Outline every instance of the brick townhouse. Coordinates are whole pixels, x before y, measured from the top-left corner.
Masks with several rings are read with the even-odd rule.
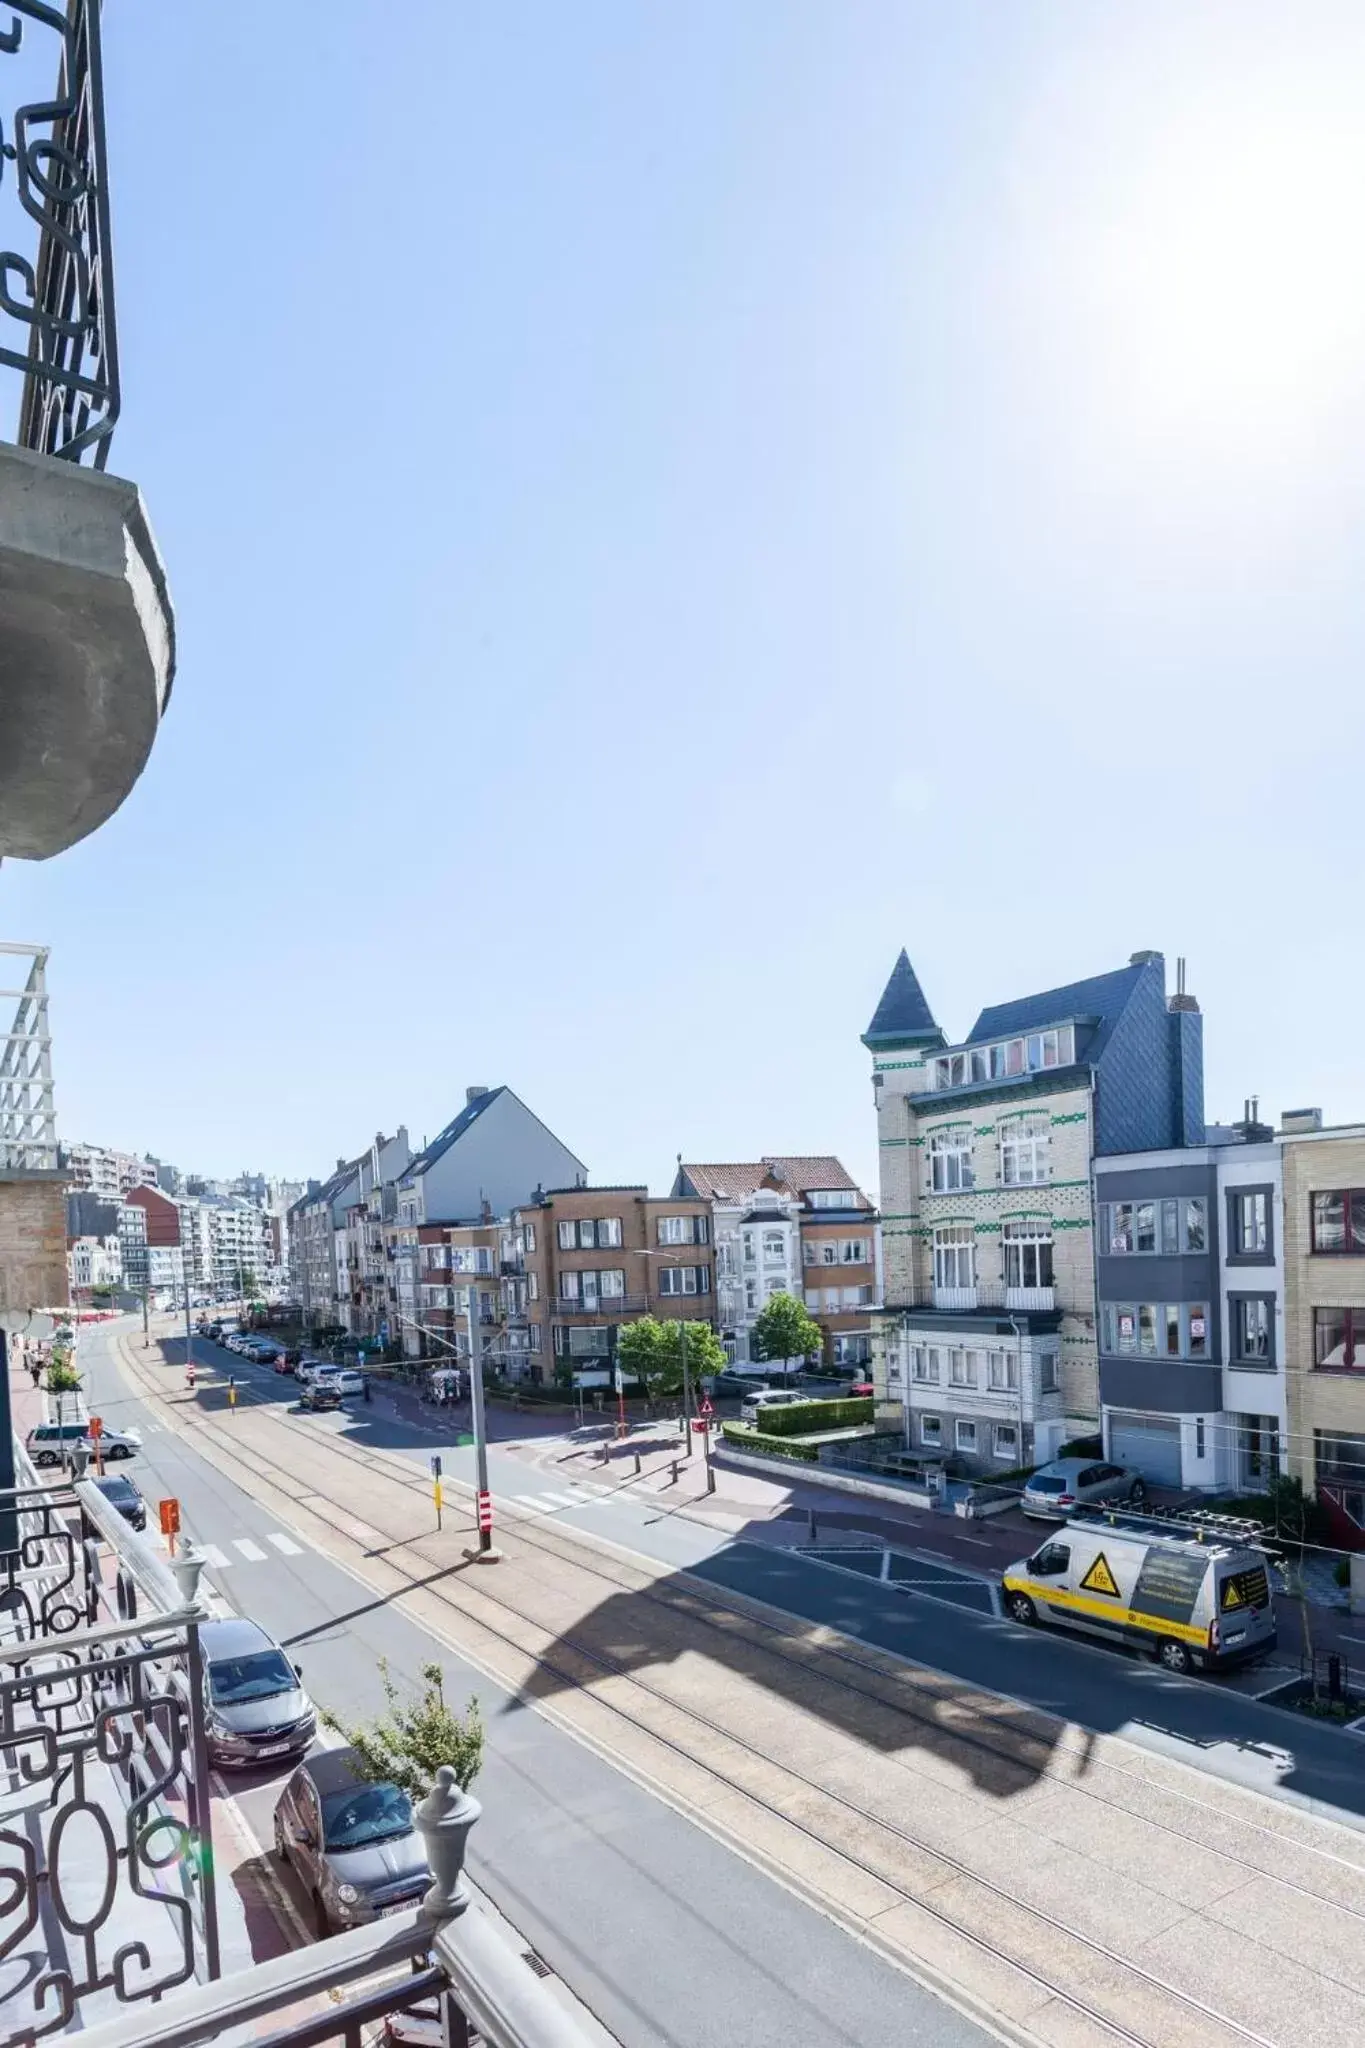
[[[1365,1549],[1365,1123],[1323,1128],[1319,1109],[1285,1113],[1280,1123],[1283,1175],[1287,1467],[1327,1509],[1336,1542],[1349,1549]]]

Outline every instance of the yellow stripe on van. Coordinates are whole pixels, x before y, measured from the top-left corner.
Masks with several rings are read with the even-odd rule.
[[[1206,1646],[1206,1629],[1163,1619],[1116,1605],[1112,1600],[1098,1599],[1085,1594],[1023,1579],[1007,1578],[1002,1581],[1006,1592],[1022,1591],[1044,1605],[1072,1610],[1082,1615],[1094,1615],[1111,1624],[1126,1626],[1157,1635]]]

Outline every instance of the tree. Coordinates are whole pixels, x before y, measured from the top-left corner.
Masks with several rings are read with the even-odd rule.
[[[461,1790],[467,1791],[481,1768],[485,1731],[477,1698],[470,1697],[463,1717],[446,1703],[442,1667],[434,1662],[422,1667],[423,1690],[405,1702],[392,1680],[385,1659],[378,1664],[389,1711],[369,1722],[350,1727],[330,1714],[325,1716],[355,1750],[358,1775],[371,1783],[395,1783],[416,1802],[427,1796],[440,1766],[449,1765]]]
[[[804,1305],[786,1292],[779,1292],[771,1296],[759,1314],[750,1332],[750,1355],[757,1362],[809,1357],[823,1350],[823,1333]]]
[[[57,1408],[56,1417],[58,1428],[62,1427],[64,1399],[67,1394],[78,1394],[83,1384],[83,1377],[70,1362],[69,1354],[55,1354],[48,1365],[43,1381],[44,1388],[47,1393],[56,1397]]]
[[[654,1316],[645,1316],[620,1330],[615,1356],[617,1365],[643,1382],[651,1399],[677,1394],[683,1390],[683,1349],[694,1385],[700,1378],[721,1371],[726,1363],[724,1351],[712,1327],[702,1319],[660,1322]]]

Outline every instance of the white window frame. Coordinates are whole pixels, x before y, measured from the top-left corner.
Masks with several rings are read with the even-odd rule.
[[[975,1234],[970,1224],[943,1224],[935,1227],[933,1237],[933,1267],[935,1287],[941,1289],[965,1289],[976,1285]]]
[[[993,1445],[992,1454],[997,1461],[1017,1463],[1020,1455],[1018,1425],[1011,1422],[997,1422],[993,1426],[992,1441]],[[1011,1439],[1002,1449],[1002,1437],[1007,1435]]]
[[[940,1349],[935,1346],[914,1345],[911,1354],[911,1371],[913,1384],[938,1385],[940,1380]]]
[[[991,1350],[988,1355],[988,1388],[992,1391],[1017,1391],[1019,1386],[1019,1358],[1017,1352],[1006,1350]]]
[[[1045,1219],[1007,1218],[1002,1223],[1002,1256],[1005,1287],[1034,1290],[1053,1286],[1054,1276],[1053,1256],[1054,1244],[1051,1221]]]
[[[962,1453],[976,1454],[978,1446],[977,1424],[975,1420],[966,1418],[956,1418],[954,1424],[954,1448]]]
[[[949,1369],[949,1384],[952,1388],[975,1390],[978,1384],[977,1351],[970,1347],[956,1346],[950,1348],[948,1353]]]
[[[1051,1178],[1050,1139],[1051,1118],[1047,1111],[1028,1111],[1002,1120],[999,1129],[999,1150],[1001,1183],[1007,1186],[1030,1186],[1047,1184]]]
[[[942,1449],[943,1443],[942,1416],[921,1413],[918,1418],[920,1444],[925,1448]]]
[[[777,1263],[785,1264],[787,1260],[787,1244],[785,1232],[769,1227],[763,1227],[762,1259],[765,1266]]]
[[[930,1138],[930,1191],[936,1193],[955,1192],[972,1189],[974,1185],[974,1169],[972,1153],[972,1131],[969,1123],[933,1132]]]

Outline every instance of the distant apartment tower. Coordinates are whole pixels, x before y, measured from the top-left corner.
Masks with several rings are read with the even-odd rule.
[[[1125,968],[985,1009],[962,1042],[950,1043],[934,1018],[906,953],[902,951],[863,1040],[871,1055],[879,1137],[885,1296],[873,1358],[881,1413],[900,1422],[912,1447],[986,1473],[1050,1457],[1063,1439],[1099,1429],[1100,1399],[1092,1220],[1092,1172],[1097,1156],[1203,1143],[1202,1018],[1182,986],[1167,1004],[1163,955],[1139,951]]]
[[[871,1356],[872,1313],[879,1300],[879,1220],[875,1208],[837,1158],[826,1155],[768,1155],[758,1161],[679,1165],[672,1191],[708,1205],[716,1257],[718,1329],[728,1356],[738,1364],[752,1363],[751,1332],[756,1319],[774,1293],[785,1292],[803,1301],[823,1331],[825,1363],[838,1368],[865,1368]]]
[[[77,1191],[90,1192],[105,1200],[118,1201],[140,1184],[158,1184],[159,1163],[149,1158],[124,1153],[112,1148],[78,1142],[60,1147],[60,1163],[66,1169],[68,1185]]]

